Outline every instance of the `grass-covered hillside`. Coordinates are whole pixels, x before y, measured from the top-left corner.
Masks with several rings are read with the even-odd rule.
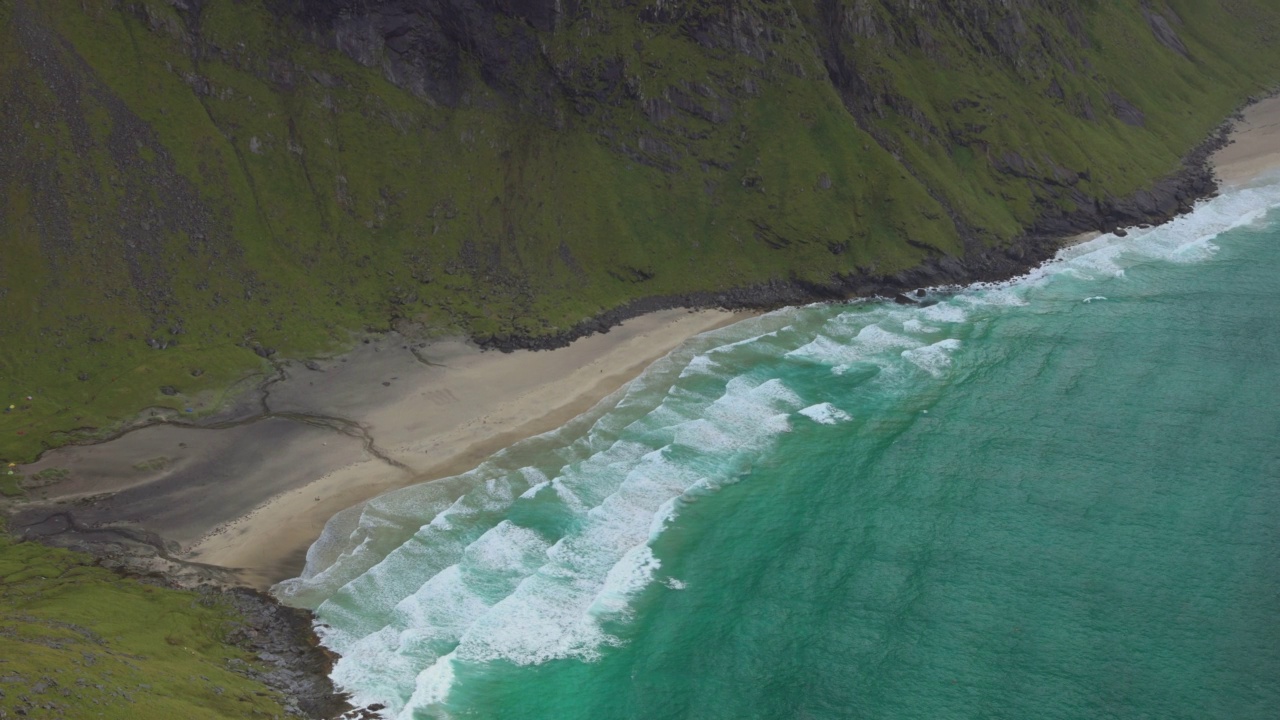
[[[93,565],[88,557],[34,543],[13,544],[0,532],[0,718],[40,718],[49,720],[181,718],[186,720],[228,718],[290,718],[288,701],[258,679],[268,670],[253,655],[228,640],[247,631],[228,596],[177,591],[138,582]]]
[[[1058,216],[1087,219],[1178,168],[1181,157],[1246,98],[1280,80],[1280,7],[1270,0],[681,0],[629,2],[618,0],[0,0],[0,404],[0,459],[28,460],[45,447],[95,433],[152,406],[192,417],[217,404],[218,392],[271,357],[296,356],[342,345],[351,330],[385,327],[397,317],[480,338],[550,336],[633,299],[783,283],[816,289],[892,275],[939,256],[961,256],[1004,244]]]

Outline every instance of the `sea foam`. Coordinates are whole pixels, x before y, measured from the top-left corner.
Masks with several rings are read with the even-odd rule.
[[[617,628],[626,627],[644,593],[684,587],[680,580],[661,577],[662,559],[654,548],[691,501],[748,476],[786,433],[852,421],[851,393],[920,393],[965,363],[966,338],[994,317],[1024,308],[1036,293],[1075,307],[1097,298],[1102,282],[1123,282],[1127,272],[1147,264],[1201,262],[1213,257],[1218,233],[1259,220],[1266,208],[1280,205],[1279,184],[1240,190],[1200,204],[1195,212],[1162,227],[1132,231],[1126,239],[1108,235],[1060,251],[1055,260],[1012,282],[933,289],[928,307],[861,302],[780,310],[693,339],[586,414],[557,430],[515,445],[465,475],[399,490],[337,515],[309,553],[304,575],[274,589],[287,601],[316,608],[323,642],[341,654],[333,678],[360,703],[382,702],[391,714],[407,718],[447,706],[452,686],[469,672],[493,662],[527,665],[567,659],[591,662],[624,641]],[[846,373],[868,367],[857,382],[842,376],[838,392],[827,391],[832,372]],[[787,373],[825,373],[827,383],[795,384]]]

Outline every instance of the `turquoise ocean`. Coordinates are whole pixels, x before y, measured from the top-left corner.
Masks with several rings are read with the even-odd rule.
[[[383,703],[386,717],[589,720],[691,718],[1278,718],[1280,710],[1280,180],[1228,192],[1169,224],[1078,244],[1023,278],[1003,284],[930,289],[920,307],[872,301],[784,309],[696,337],[589,412],[554,432],[518,443],[465,475],[399,490],[337,515],[310,552],[304,575],[274,588],[286,602],[316,609],[324,643],[340,655],[333,678],[360,703]]]

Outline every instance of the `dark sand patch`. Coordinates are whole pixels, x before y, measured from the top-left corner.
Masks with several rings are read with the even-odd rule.
[[[16,507],[12,529],[76,547],[116,552],[122,537],[177,561],[233,569],[237,581],[262,588],[301,572],[308,547],[335,513],[389,490],[466,471],[496,451],[526,437],[551,430],[594,405],[686,339],[743,317],[730,312],[669,310],[635,318],[605,334],[580,339],[568,347],[551,351],[484,352],[457,339],[424,343],[394,332],[368,340],[340,357],[280,363],[279,372],[236,399],[202,428],[152,424],[98,445],[64,447],[21,469],[28,477],[49,469],[49,484],[29,490],[29,500]]]

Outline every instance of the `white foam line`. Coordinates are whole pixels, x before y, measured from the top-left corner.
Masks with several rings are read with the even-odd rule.
[[[852,421],[851,412],[821,398],[806,399],[778,378],[759,376],[769,368],[760,358],[790,359],[837,369],[868,361],[883,369],[863,392],[914,392],[925,381],[946,376],[968,330],[987,317],[1011,312],[1057,275],[1083,280],[1124,277],[1125,269],[1151,262],[1196,262],[1212,257],[1220,233],[1255,222],[1280,203],[1280,183],[1239,191],[1200,204],[1194,213],[1160,228],[1132,232],[1128,238],[1106,236],[1061,251],[1054,261],[1010,282],[972,285],[928,307],[860,303],[775,312],[721,332],[666,358],[614,396],[613,406],[545,437],[541,450],[561,459],[553,472],[494,463],[452,480],[462,485],[381,497],[334,526],[338,536],[314,555],[339,559],[326,569],[311,568],[298,582],[314,592],[341,586],[320,609],[345,624],[322,632],[325,644],[344,650],[334,676],[360,700],[383,702],[407,718],[445,703],[461,669],[497,659],[528,665],[558,658],[592,660],[620,640],[605,629],[635,613],[637,597],[653,586],[685,587],[677,578],[658,578],[662,566],[652,547],[687,503],[746,476],[798,416],[825,425]],[[552,537],[512,523],[513,509],[533,508],[564,520]],[[389,549],[382,538],[423,516],[430,518],[410,542]],[[354,616],[363,599],[393,609],[368,622]],[[477,536],[479,517],[501,520]],[[428,578],[410,581],[414,571]]]

